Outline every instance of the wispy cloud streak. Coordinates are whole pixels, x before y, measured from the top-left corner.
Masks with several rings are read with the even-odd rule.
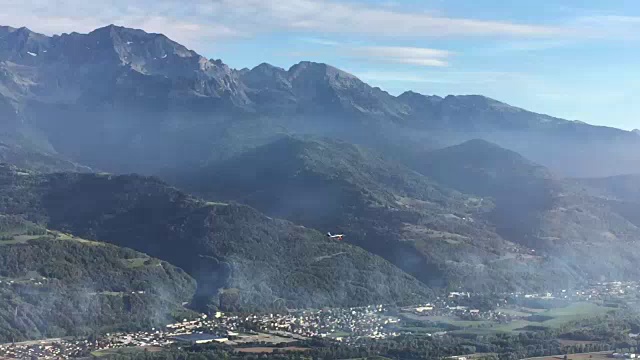
[[[133,5],[127,0],[113,0],[107,3],[80,0],[50,1],[39,0],[27,1],[5,0],[0,21],[31,26],[42,32],[51,33],[78,30],[86,31],[112,22],[128,26],[140,26],[140,19],[146,17],[162,18],[172,21],[165,21],[165,31],[178,34],[195,32],[172,26],[171,22],[195,24],[203,35],[235,36],[239,33],[259,33],[287,30],[310,32],[357,34],[396,37],[401,36],[420,37],[505,35],[531,37],[556,35],[563,32],[562,27],[526,24],[513,22],[493,21],[438,16],[428,12],[404,12],[400,6],[388,7],[359,3],[340,3],[336,1],[300,0],[194,0],[190,1],[166,0],[142,0]]]
[[[423,66],[443,67],[448,65],[447,59],[452,55],[452,52],[437,49],[413,47],[374,46],[353,47],[350,51],[352,55],[381,61],[404,64]]]

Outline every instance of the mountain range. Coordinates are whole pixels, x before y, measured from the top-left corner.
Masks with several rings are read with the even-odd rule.
[[[110,25],[85,34],[72,33],[48,37],[23,28],[0,27],[0,111],[4,123],[1,141],[45,154],[58,154],[64,159],[104,171],[156,173],[166,169],[198,166],[232,156],[252,147],[265,144],[283,134],[312,134],[332,137],[372,147],[403,159],[421,151],[452,145],[475,138],[481,138],[518,152],[564,176],[590,177],[619,175],[634,172],[640,164],[640,140],[635,133],[537,114],[481,96],[426,96],[410,91],[397,96],[368,85],[352,75],[325,64],[302,61],[287,70],[263,63],[252,69],[232,69],[220,60],[208,59],[162,35]]]
[[[220,60],[207,59],[162,35],[110,25],[85,34],[40,35],[25,28],[0,27],[0,162],[0,224],[7,220],[6,239],[0,241],[0,260],[16,269],[5,277],[24,279],[28,274],[54,278],[47,269],[56,268],[61,286],[45,293],[59,296],[61,287],[81,295],[88,291],[83,285],[101,269],[111,267],[113,284],[105,280],[99,292],[113,301],[114,294],[143,291],[173,294],[145,311],[116,302],[117,317],[94,319],[99,328],[124,327],[126,315],[138,310],[141,323],[164,318],[182,304],[200,311],[237,311],[418,302],[449,290],[488,292],[540,291],[570,288],[593,281],[637,279],[640,256],[640,177],[634,174],[640,164],[640,138],[637,132],[584,124],[527,111],[483,96],[428,96],[409,91],[395,97],[327,64],[300,62],[287,70],[264,63],[252,69],[232,69]],[[64,335],[85,322],[45,318],[46,300],[30,304],[30,316],[57,328],[38,327],[33,336]],[[0,335],[29,337],[30,324],[13,327],[0,322]],[[25,303],[24,292],[0,287],[16,303]],[[16,258],[34,253],[30,268],[16,268]],[[62,260],[46,267],[37,266],[49,254]],[[322,233],[345,233],[345,242],[335,242]],[[106,261],[89,265],[90,257],[100,257]],[[0,307],[0,312],[10,313],[12,307]],[[37,237],[16,231],[39,232]]]

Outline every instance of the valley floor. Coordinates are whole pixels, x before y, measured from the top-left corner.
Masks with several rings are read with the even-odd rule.
[[[558,298],[551,293],[537,294],[508,294],[508,301],[495,307],[485,308],[482,301],[484,295],[454,292],[432,303],[399,308],[388,305],[373,305],[362,307],[296,310],[282,313],[238,314],[217,312],[213,317],[205,315],[157,328],[130,333],[124,332],[106,334],[94,339],[50,339],[0,345],[0,358],[21,358],[35,356],[39,358],[80,357],[90,355],[99,357],[176,349],[178,345],[205,344],[216,344],[232,349],[238,354],[309,351],[313,348],[313,338],[355,347],[374,341],[386,341],[408,336],[431,341],[445,341],[449,338],[489,335],[556,332],[558,336],[555,341],[561,349],[595,349],[608,339],[580,340],[561,335],[584,322],[626,311],[623,306],[635,306],[640,290],[640,284],[632,282],[600,283],[580,290],[560,292]],[[592,359],[603,358],[612,352],[587,353]],[[568,357],[572,359],[586,358],[587,354],[576,354]],[[539,359],[556,359],[552,356]]]

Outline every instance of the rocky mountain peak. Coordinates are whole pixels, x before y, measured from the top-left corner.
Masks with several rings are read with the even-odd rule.
[[[15,28],[4,26],[0,28],[0,60],[21,63],[33,63],[36,57],[46,52],[49,47],[49,38],[43,35],[36,33],[25,27]]]
[[[190,66],[206,71],[206,66],[201,65],[201,57],[196,53],[160,34],[150,33],[137,29],[132,29],[114,25],[109,25],[102,28],[97,29],[86,35],[86,47],[104,51],[115,51],[122,64],[127,64],[141,73],[166,75],[172,72],[171,68],[179,66],[180,59],[186,59]]]
[[[241,75],[243,82],[249,87],[255,89],[263,88],[264,89],[281,89],[283,90],[291,88],[291,84],[289,80],[289,75],[287,71],[283,69],[267,63],[262,63],[250,70],[242,72]]]
[[[303,61],[291,67],[288,72],[291,79],[294,80],[301,77],[317,80],[327,80],[332,84],[346,84],[356,82],[361,82],[358,78],[353,75],[326,64],[307,61]]]
[[[411,105],[417,105],[420,103],[434,103],[442,101],[443,99],[442,97],[434,95],[428,96],[430,95],[425,95],[412,91],[406,91],[396,97],[397,99],[406,104]]]

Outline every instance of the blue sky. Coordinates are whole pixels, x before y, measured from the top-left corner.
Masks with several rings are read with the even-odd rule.
[[[527,109],[569,119],[628,129],[640,128],[640,101],[635,100],[640,91],[640,1],[632,0],[509,1],[505,0],[347,0],[343,1],[305,0],[143,0],[135,1],[119,0],[88,2],[84,0],[1,0],[0,24],[26,27],[48,34],[76,31],[85,32],[111,23],[163,33],[207,57],[221,59],[234,68],[251,67],[264,61],[285,68],[303,60],[325,62],[352,73],[374,86],[378,86],[395,95],[408,89],[427,94],[481,94]]]

